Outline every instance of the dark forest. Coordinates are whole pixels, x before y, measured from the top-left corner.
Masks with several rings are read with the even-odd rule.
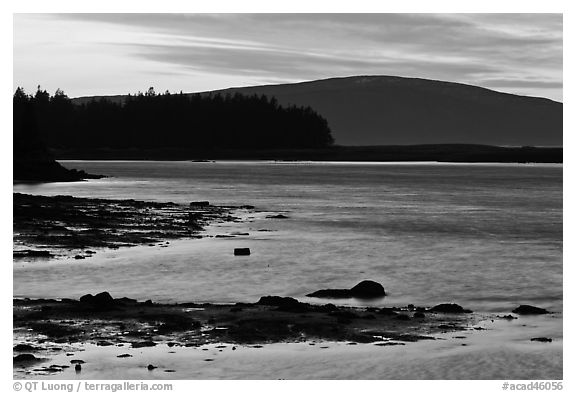
[[[327,121],[308,107],[281,107],[276,100],[263,95],[211,95],[157,94],[152,87],[147,92],[128,96],[124,103],[115,103],[105,99],[93,100],[80,105],[73,104],[70,98],[60,89],[51,95],[39,87],[35,95],[28,95],[19,87],[14,94],[14,139],[28,139],[27,133],[37,134],[50,148],[108,148],[115,149],[178,148],[202,149],[223,148],[318,148],[332,145],[333,141]]]

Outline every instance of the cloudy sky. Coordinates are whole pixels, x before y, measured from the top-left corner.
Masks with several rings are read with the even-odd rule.
[[[38,85],[51,92],[60,87],[70,96],[122,94],[143,91],[153,85],[157,91],[188,92],[211,90],[236,86],[292,82],[353,75],[392,75],[436,79],[477,85],[501,91],[544,97],[562,101],[562,16],[558,14],[14,14],[14,88],[21,86],[33,93]]]

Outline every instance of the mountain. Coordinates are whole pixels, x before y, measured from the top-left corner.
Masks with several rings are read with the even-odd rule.
[[[508,94],[470,85],[432,80],[391,76],[354,76],[297,83],[234,88],[194,94],[262,94],[275,97],[281,105],[309,106],[327,120],[337,145],[401,145],[424,144],[477,144],[522,146],[526,145],[543,146],[562,146],[563,104],[548,99]],[[75,103],[85,102],[90,97],[76,98]],[[123,100],[125,96],[108,97],[113,101]]]

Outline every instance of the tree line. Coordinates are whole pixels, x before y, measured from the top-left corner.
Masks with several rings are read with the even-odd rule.
[[[289,148],[317,148],[331,145],[333,140],[327,121],[309,107],[281,106],[276,99],[261,95],[246,96],[237,93],[233,95],[207,94],[157,94],[152,87],[145,92],[127,96],[122,102],[113,102],[107,98],[96,99],[77,105],[59,88],[52,96],[39,87],[34,95],[28,95],[20,86],[13,96],[14,130],[15,140],[36,140],[30,135],[38,135],[49,147],[66,149],[85,148],[138,149],[163,148],[217,149],[222,148],[240,149]]]

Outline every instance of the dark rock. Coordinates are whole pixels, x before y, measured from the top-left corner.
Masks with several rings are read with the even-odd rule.
[[[234,255],[237,256],[245,256],[250,255],[250,249],[248,248],[235,248],[234,251]]]
[[[275,215],[270,215],[266,216],[266,218],[275,219],[288,219],[289,217],[282,214],[279,214]]]
[[[307,297],[326,298],[349,298],[353,297],[350,290],[348,289],[322,289],[324,290],[319,290],[312,293],[306,295]]]
[[[75,254],[74,259],[80,260],[81,259],[85,259],[85,256],[81,255],[76,255]]]
[[[74,359],[69,362],[72,364],[83,364],[86,363],[82,360],[78,359]]]
[[[415,312],[413,316],[413,318],[425,318],[425,314],[421,312]]]
[[[32,363],[37,362],[43,360],[39,358],[36,358],[33,354],[29,354],[27,353],[25,354],[20,354],[13,357],[13,363],[16,364],[21,364]]]
[[[125,358],[132,357],[132,355],[128,354],[123,354],[116,356],[119,358]]]
[[[301,303],[297,300],[291,297],[269,296],[265,296],[260,298],[260,299],[257,303],[258,305],[277,306],[295,306]]]
[[[545,309],[529,305],[520,305],[520,306],[513,310],[512,312],[521,315],[533,315],[546,314],[550,312],[546,310]]]
[[[384,287],[380,284],[376,282],[369,280],[364,280],[352,288],[351,290],[353,297],[364,298],[371,298],[382,297],[386,295],[385,292]]]
[[[157,367],[151,364],[150,363],[147,367],[147,369],[151,371],[152,370],[156,369]]]
[[[538,342],[552,342],[552,340],[551,338],[541,337],[537,337],[535,338],[531,338],[531,341]]]
[[[155,342],[151,341],[143,341],[141,342],[136,342],[131,344],[132,348],[153,347],[157,345]]]
[[[471,310],[467,310],[460,306],[460,305],[452,303],[446,303],[444,304],[440,304],[435,306],[430,309],[431,312],[444,313],[469,313],[473,312]]]
[[[51,257],[55,256],[48,251],[42,250],[23,250],[21,251],[14,251],[13,254],[13,258],[36,257]]]
[[[210,202],[208,201],[193,201],[195,202],[190,202],[190,206],[199,207],[205,207],[210,205]]]
[[[385,315],[393,316],[398,314],[397,313],[393,308],[389,308],[386,307],[379,309],[378,314]]]
[[[498,316],[498,318],[502,319],[511,320],[518,319],[518,318],[513,316],[509,314],[510,315]]]
[[[124,305],[131,304],[137,304],[137,300],[135,299],[130,298],[126,297],[121,297],[123,298],[118,298],[114,299],[114,302],[118,304],[126,304]]]
[[[319,306],[317,306],[317,310],[320,312],[324,312],[329,313],[334,312],[338,310],[338,307],[331,303],[330,303]]]
[[[80,372],[82,368],[81,364],[76,364],[75,366],[75,370],[76,372]]]
[[[13,351],[18,352],[33,352],[38,351],[38,348],[28,344],[18,344],[13,347]]]
[[[382,297],[385,296],[385,291],[382,285],[373,281],[365,280],[350,289],[327,289],[319,290],[307,295],[307,297],[326,298],[365,298],[365,299]]]
[[[80,298],[80,302],[91,305],[99,307],[111,306],[114,305],[114,300],[111,295],[107,292],[101,292],[94,296],[90,294],[85,295]]]

